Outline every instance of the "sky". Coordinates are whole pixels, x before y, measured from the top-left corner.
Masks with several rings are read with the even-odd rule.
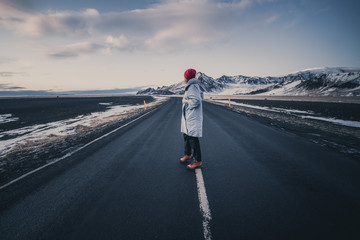
[[[182,81],[184,71],[188,68],[193,68],[215,78],[225,75],[268,76],[279,76],[314,67],[360,67],[360,32],[358,26],[360,22],[360,1],[356,0],[341,1],[329,0],[163,0],[61,0],[0,0],[0,90],[39,90],[52,91],[97,90],[168,85]]]

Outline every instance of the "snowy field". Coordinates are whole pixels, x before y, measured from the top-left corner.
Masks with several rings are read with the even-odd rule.
[[[17,121],[21,121],[21,118],[12,115],[12,113],[0,114],[0,156],[2,157],[12,150],[28,144],[44,141],[58,137],[64,137],[76,134],[82,131],[89,130],[114,121],[118,120],[126,114],[140,109],[144,109],[144,104],[131,104],[130,100],[128,104],[122,105],[114,105],[117,103],[106,101],[108,98],[103,98],[101,102],[95,102],[91,103],[106,106],[103,111],[90,112],[86,114],[82,114],[72,117],[57,121],[52,121],[45,123],[26,126],[8,130],[2,130],[1,125],[8,123]],[[163,98],[157,97],[146,106],[150,107]]]
[[[356,98],[346,99],[348,98],[331,98],[332,102],[323,101],[327,98],[321,98],[319,102],[314,99],[301,99],[305,97],[287,97],[267,98],[263,96],[260,98],[253,97],[249,98],[241,97],[230,99],[230,109],[267,124],[299,135],[311,141],[327,147],[335,149],[355,159],[360,159],[360,153],[360,118],[359,105]],[[229,99],[220,98],[207,98],[206,101],[229,108]],[[349,103],[346,100],[354,101]]]
[[[334,117],[327,117],[315,116],[316,113],[312,110],[303,111],[303,110],[290,109],[275,107],[270,107],[262,106],[251,104],[247,104],[231,101],[233,102],[229,101],[234,105],[239,106],[256,109],[267,111],[282,113],[293,114],[297,115],[299,117],[304,118],[313,119],[321,121],[332,122],[330,123],[351,127],[360,128],[360,121],[355,121],[340,119],[338,119]],[[213,100],[220,103],[226,103],[228,104],[229,102],[225,100]]]
[[[167,97],[138,96],[123,96],[121,97],[98,97],[55,99],[57,98],[32,98],[10,99],[0,99],[1,104],[0,107],[0,183],[12,178],[23,173],[54,160],[106,133],[139,116],[161,104],[167,100]]]

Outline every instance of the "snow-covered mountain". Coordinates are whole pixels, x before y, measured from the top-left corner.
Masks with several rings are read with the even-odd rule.
[[[360,68],[313,68],[289,74],[285,76],[277,77],[251,77],[239,75],[237,76],[225,76],[215,79],[201,72],[196,74],[201,86],[205,93],[224,95],[253,95],[257,94],[266,95],[291,95],[314,96],[360,96]],[[180,82],[169,86],[158,87],[157,89],[149,88],[140,90],[137,94],[164,95],[183,94],[185,86],[184,82]]]

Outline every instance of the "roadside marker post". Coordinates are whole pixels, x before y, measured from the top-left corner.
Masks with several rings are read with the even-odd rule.
[[[146,111],[146,103],[144,99],[144,108]]]
[[[229,107],[231,107],[230,98],[229,99]]]

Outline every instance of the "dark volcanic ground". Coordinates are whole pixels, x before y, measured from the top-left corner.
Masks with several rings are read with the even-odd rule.
[[[144,239],[148,240],[191,239],[204,239],[203,196],[207,196],[209,227],[212,239],[240,240],[344,240],[360,240],[359,220],[360,216],[360,163],[327,147],[321,146],[295,134],[268,125],[247,116],[207,102],[203,103],[203,136],[200,140],[203,164],[202,175],[203,191],[199,190],[198,174],[186,169],[185,165],[178,161],[183,155],[183,137],[180,132],[181,98],[171,99],[143,118],[90,146],[83,151],[38,172],[0,192],[0,240],[37,240],[41,239],[92,240]],[[282,116],[268,115],[276,120],[268,121],[276,123]],[[293,120],[284,116],[283,120]]]
[[[287,131],[292,132],[320,145],[329,147],[357,160],[360,160],[360,128],[340,125],[329,122],[314,119],[304,118],[301,116],[309,116],[327,118],[332,118],[350,121],[360,121],[360,104],[352,103],[346,103],[298,101],[267,100],[230,99],[233,102],[275,109],[299,110],[309,112],[307,113],[285,112],[275,112],[242,106],[233,105],[229,108],[228,104],[222,103],[216,103],[232,110],[246,115],[264,123],[268,124]]]
[[[153,102],[154,98],[151,96],[110,96],[108,97],[49,97],[37,98],[33,97],[23,98],[0,98],[0,114],[12,114],[12,117],[16,117],[20,120],[6,123],[0,124],[0,131],[8,130],[37,124],[41,124],[56,121],[72,118],[81,115],[89,114],[93,112],[98,112],[105,111],[109,105],[102,105],[99,103],[112,103],[111,106],[128,104],[131,105],[143,104],[144,99],[148,103]]]
[[[22,98],[0,99],[0,114],[11,114],[20,120],[11,122],[0,124],[0,134],[6,131],[34,125],[48,123],[66,119],[74,118],[80,115],[84,115],[96,112],[106,111],[108,107],[119,105],[134,105],[143,104],[144,100],[149,104],[155,100],[152,96],[121,96],[119,97],[77,97],[55,98]],[[119,120],[110,120],[106,123],[98,125],[94,127],[79,126],[77,130],[77,134],[71,134],[66,136],[50,135],[41,140],[29,141],[25,144],[20,144],[9,152],[4,155],[0,153],[0,186],[14,179],[55,159],[63,156],[77,148],[134,119],[146,112],[143,108],[120,115]],[[11,136],[4,135],[0,140],[0,146],[3,140],[17,137],[17,135]],[[98,104],[100,103],[113,103],[110,105]],[[147,111],[152,110],[150,106]]]
[[[233,99],[230,101],[247,104],[259,106],[263,106],[271,108],[279,108],[290,109],[313,112],[317,116],[347,120],[356,121],[360,121],[360,104],[352,103],[345,103],[323,102],[292,101],[270,100],[249,100]]]
[[[155,99],[150,96],[123,96],[117,97],[55,98],[0,99],[0,114],[11,113],[20,120],[0,125],[0,131],[36,124],[76,117],[81,114],[86,114],[96,111],[104,111],[109,107],[98,103],[112,103],[112,105],[135,104],[143,104],[144,99],[148,104]],[[354,159],[360,159],[360,128],[343,126],[319,120],[302,118],[301,114],[282,112],[275,112],[232,105],[231,110],[248,116],[263,123],[297,134],[320,145],[329,147]],[[59,157],[90,141],[144,113],[142,110],[127,115],[123,120],[91,130],[80,131],[79,134],[65,137],[55,137],[47,142],[39,143],[34,146],[30,145],[12,152],[2,159],[0,157],[0,184],[4,184],[10,180]],[[307,111],[311,116],[342,119],[352,121],[360,121],[359,104],[351,103],[334,103],[318,102],[271,100],[232,99],[231,101],[246,104],[265,107]],[[228,104],[215,103],[228,108]]]

